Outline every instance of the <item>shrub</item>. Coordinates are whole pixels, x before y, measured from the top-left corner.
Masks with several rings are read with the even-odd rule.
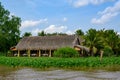
[[[60,48],[56,51],[54,53],[54,57],[60,57],[64,58],[73,57],[79,57],[79,53],[74,49],[69,47],[63,47],[65,48]]]

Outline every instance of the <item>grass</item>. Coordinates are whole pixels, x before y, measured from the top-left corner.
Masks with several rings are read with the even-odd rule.
[[[96,70],[100,69],[114,71],[120,70],[120,57],[104,57],[101,62],[99,59],[99,57],[95,57],[81,58],[82,57],[78,58],[57,58],[41,57],[30,57],[32,58],[24,57],[0,57],[0,65],[5,65],[13,67],[27,67],[38,68],[42,69],[57,68],[66,69],[81,70],[92,70],[92,69]]]

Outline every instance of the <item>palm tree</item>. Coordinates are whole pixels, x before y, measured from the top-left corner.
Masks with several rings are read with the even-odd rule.
[[[118,50],[120,49],[119,47],[120,43],[120,39],[118,34],[116,34],[118,33],[113,30],[106,30],[104,34],[105,41],[108,46],[110,46],[113,51],[115,55],[118,54]]]
[[[98,40],[95,41],[97,41],[95,45],[96,49],[97,47],[96,55],[100,55],[102,49],[103,51],[105,44],[103,36],[104,36],[104,31],[106,30],[102,29],[100,30],[98,30],[96,35]]]
[[[86,32],[87,34],[85,36],[85,43],[88,47],[89,45],[90,50],[89,54],[90,52],[90,56],[93,56],[94,55],[93,50],[94,47],[96,47],[99,51],[102,47],[101,43],[102,45],[102,40],[100,36],[99,38],[99,35],[97,31],[95,30],[97,29],[90,29]]]
[[[84,34],[84,33],[81,29],[77,29],[79,30],[76,30],[75,34],[81,36],[85,35]]]

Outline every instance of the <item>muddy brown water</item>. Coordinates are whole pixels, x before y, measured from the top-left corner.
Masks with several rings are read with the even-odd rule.
[[[120,71],[112,72],[102,71],[102,70],[91,72],[81,71],[77,71],[63,70],[59,70],[43,71],[37,70],[29,68],[26,68],[16,69],[4,67],[0,67],[0,80],[120,80]]]

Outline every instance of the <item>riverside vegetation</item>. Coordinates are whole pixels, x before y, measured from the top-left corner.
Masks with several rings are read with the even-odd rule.
[[[79,58],[56,58],[55,57],[53,58],[42,57],[36,58],[29,57],[31,58],[25,57],[18,57],[20,58],[16,57],[0,57],[0,65],[3,65],[13,67],[29,67],[43,69],[57,68],[61,69],[59,68],[66,69],[81,70],[88,70],[93,69],[91,70],[98,69],[96,70],[100,69],[105,70],[115,71],[120,70],[120,57],[104,57],[101,62],[99,59],[99,57],[95,57]]]
[[[29,67],[43,69],[50,69],[54,68],[53,69],[57,68],[61,69],[65,69],[82,70],[95,70],[95,69],[97,70],[102,69],[106,70],[115,71],[120,70],[120,57],[103,57],[101,61],[100,58],[101,57],[81,57],[77,56],[80,54],[77,51],[71,48],[67,47],[63,48],[61,48],[54,52],[54,57],[9,57],[1,56],[0,59],[0,65],[10,66],[11,67],[17,68],[22,67]]]

